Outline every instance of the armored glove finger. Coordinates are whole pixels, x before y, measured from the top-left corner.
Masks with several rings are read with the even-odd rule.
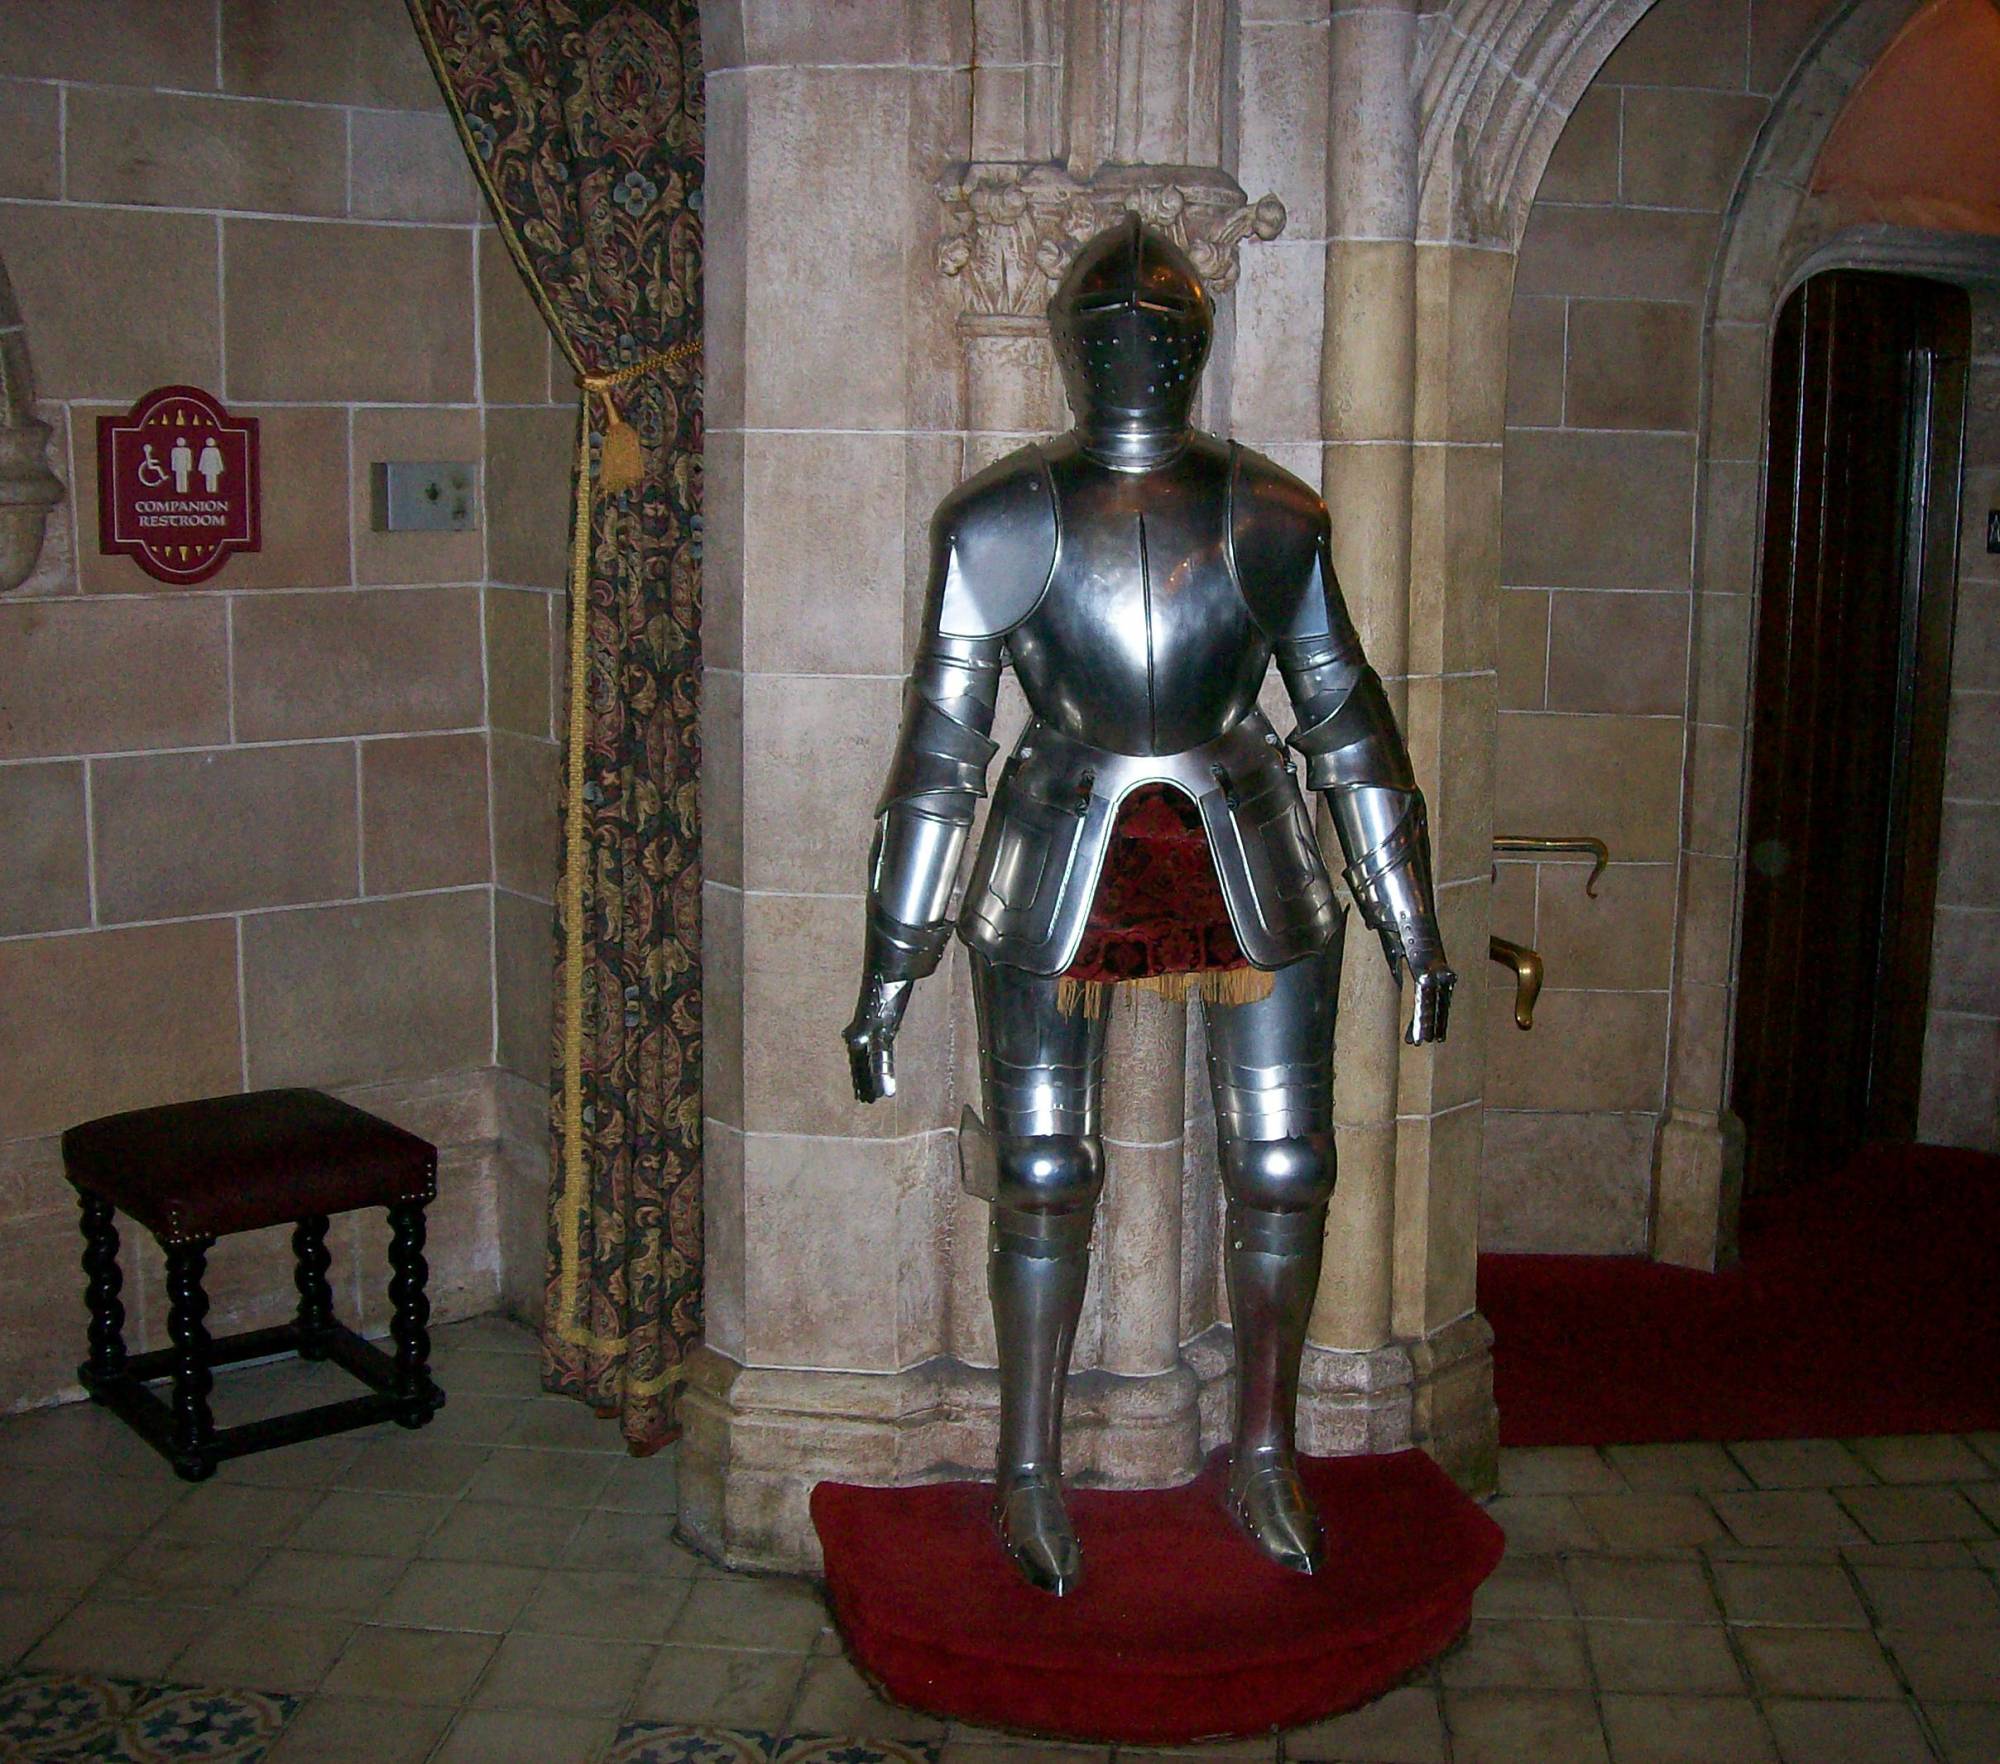
[[[1412,1019],[1405,1038],[1412,1045],[1443,1041],[1446,1037],[1451,1000],[1457,976],[1440,955],[1430,957],[1423,968],[1415,973],[1415,997]]]
[[[854,1094],[861,1103],[872,1103],[895,1094],[893,1041],[908,1002],[910,981],[884,981],[872,976],[864,979],[854,1016],[842,1034],[849,1053]]]

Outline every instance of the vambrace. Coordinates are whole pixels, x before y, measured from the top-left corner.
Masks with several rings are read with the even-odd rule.
[[[1306,759],[1306,785],[1323,792],[1348,863],[1344,875],[1365,924],[1381,935],[1393,969],[1399,956],[1416,970],[1427,956],[1441,955],[1425,805],[1381,681],[1356,648],[1330,636],[1280,641],[1275,656],[1300,720],[1288,743]]]
[[[915,980],[934,971],[950,934],[949,899],[978,799],[986,793],[986,771],[997,748],[988,735],[994,714],[999,668],[997,642],[933,638],[919,656],[906,688],[904,714],[895,759],[877,810],[878,820],[870,861],[866,964],[869,974],[883,980]]]

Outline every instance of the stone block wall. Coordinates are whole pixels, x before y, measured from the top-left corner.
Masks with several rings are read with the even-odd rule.
[[[526,1304],[539,1280],[536,1087],[545,1086],[554,773],[553,618],[561,585],[573,395],[552,385],[546,336],[495,236],[398,0],[166,7],[127,3],[0,12],[0,252],[22,309],[55,471],[66,486],[36,574],[0,608],[0,1049],[0,1410],[68,1386],[81,1332],[73,1214],[53,1138],[69,1122],[162,1100],[289,1083],[334,1088],[409,1123],[445,1147],[445,1186],[430,1238],[438,1314],[470,1314],[500,1300],[499,1215],[534,1249],[514,1296]],[[264,546],[195,588],[172,588],[97,550],[95,418],[173,381],[201,385],[262,424]],[[485,461],[482,526],[464,534],[381,534],[370,528],[369,464],[391,458]],[[244,1239],[217,1251],[216,1327],[269,1318],[292,1303],[282,1244]],[[383,1324],[376,1221],[336,1238],[336,1268],[366,1325]],[[138,1275],[135,1335],[151,1346],[161,1319],[151,1264]]]
[[[1505,860],[1495,867],[1493,932],[1541,950],[1548,973],[1532,1034],[1512,1026],[1512,976],[1490,969],[1488,1110],[1481,1204],[1482,1247],[1587,1253],[1646,1252],[1655,1130],[1666,1101],[1678,906],[1683,888],[1729,887],[1727,873],[1682,876],[1682,789],[1693,679],[1743,699],[1761,434],[1753,425],[1742,462],[1708,465],[1710,494],[1732,490],[1700,542],[1727,559],[1696,557],[1696,507],[1709,295],[1728,208],[1748,154],[1799,54],[1832,9],[1764,0],[1661,0],[1614,52],[1572,113],[1537,193],[1520,253],[1510,327],[1498,647],[1499,720],[1495,833],[1597,835],[1614,860],[1591,899],[1582,862]],[[1731,593],[1697,595],[1696,587],[1727,576]]]

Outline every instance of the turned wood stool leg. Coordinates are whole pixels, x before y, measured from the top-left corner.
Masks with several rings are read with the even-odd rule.
[[[396,1345],[394,1393],[404,1406],[396,1418],[402,1426],[414,1428],[426,1423],[438,1404],[429,1375],[427,1264],[423,1253],[425,1238],[425,1211],[422,1204],[401,1204],[387,1209],[392,1232],[389,1257],[393,1273],[388,1287],[393,1310],[391,1332]]]
[[[325,1360],[329,1351],[327,1340],[333,1321],[333,1295],[327,1276],[331,1259],[325,1243],[329,1221],[325,1215],[304,1217],[296,1223],[292,1241],[295,1263],[294,1278],[299,1297],[296,1323],[299,1335],[298,1356],[309,1361]]]
[[[214,1427],[208,1399],[213,1383],[209,1357],[209,1337],[203,1322],[209,1307],[203,1284],[206,1254],[214,1239],[204,1238],[165,1247],[167,1292],[169,1301],[168,1333],[173,1345],[172,1376],[172,1460],[177,1473],[187,1480],[202,1480],[214,1472]]]
[[[112,1203],[86,1191],[78,1190],[84,1243],[82,1265],[85,1276],[85,1302],[89,1313],[87,1362],[79,1368],[79,1380],[93,1397],[99,1396],[103,1387],[125,1377],[127,1356],[122,1331],[126,1313],[121,1301],[122,1275],[118,1260],[119,1240]]]

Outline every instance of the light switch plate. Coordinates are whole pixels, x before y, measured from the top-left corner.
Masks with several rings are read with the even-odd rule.
[[[471,462],[391,461],[371,464],[372,527],[377,532],[464,531],[478,527],[475,469]]]

